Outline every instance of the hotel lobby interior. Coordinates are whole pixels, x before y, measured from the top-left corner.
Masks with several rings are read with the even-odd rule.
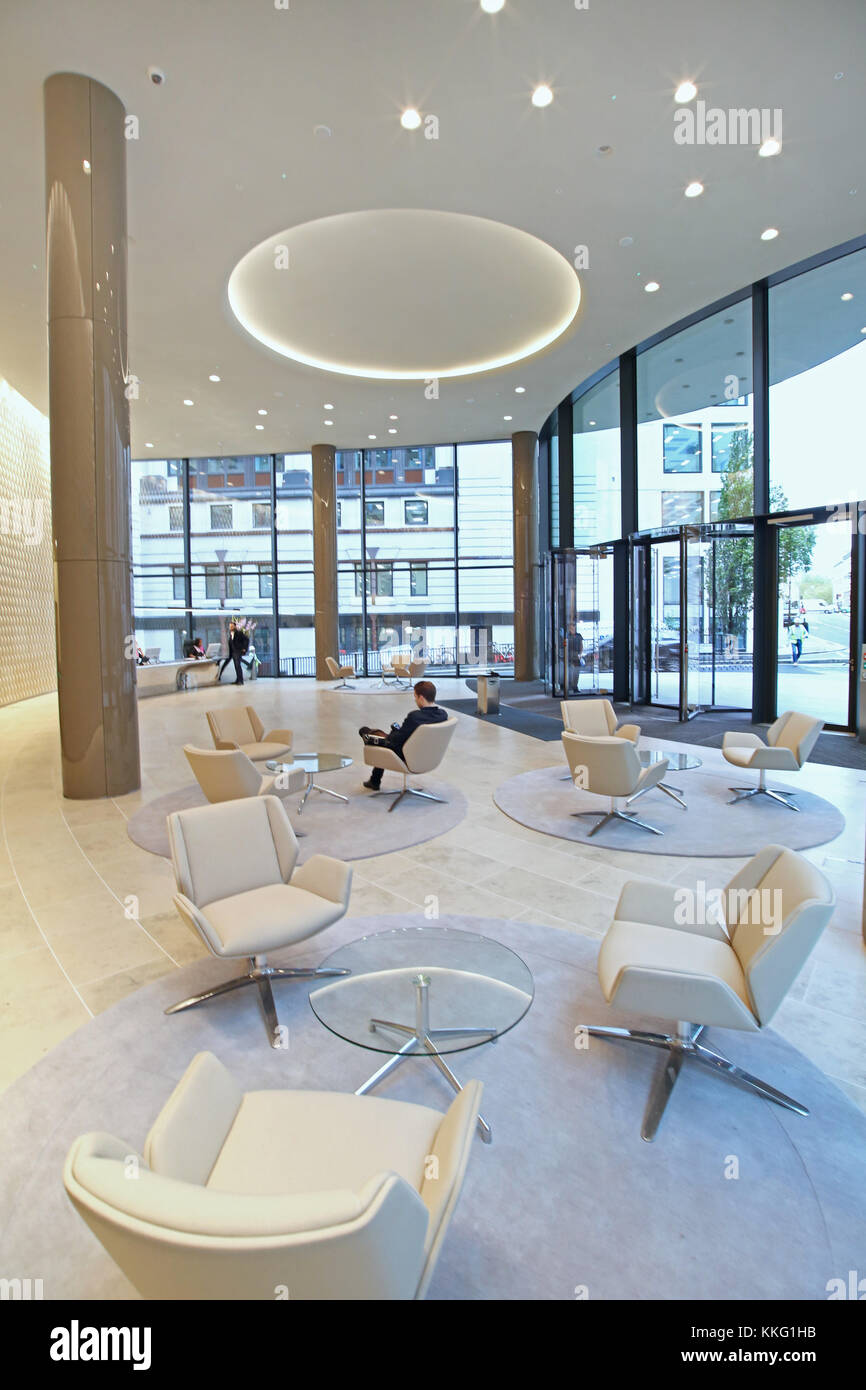
[[[294,0],[256,5],[45,0],[0,11],[0,46],[6,54],[0,224],[0,1299],[67,1304],[79,1319],[142,1322],[139,1300],[577,1302],[747,1305],[714,1317],[760,1327],[762,1306],[808,1303],[781,1319],[814,1326],[816,1303],[866,1299],[866,491],[861,418],[866,378],[866,14],[859,0],[641,4],[636,0]],[[754,1336],[751,1351],[806,1361],[806,1343]],[[677,1356],[696,1345],[695,1312],[667,1336]]]

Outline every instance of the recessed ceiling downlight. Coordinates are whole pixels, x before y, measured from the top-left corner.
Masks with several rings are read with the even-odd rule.
[[[659,283],[654,281],[648,281],[644,287],[646,293],[653,293],[658,291],[660,287]]]
[[[763,141],[758,150],[759,156],[765,158],[772,157],[780,153],[782,147],[780,141],[773,136]]]
[[[761,234],[761,239],[764,241],[770,241],[776,239],[779,234],[778,229],[770,227],[764,230]]]
[[[418,111],[413,108],[406,108],[401,115],[401,124],[404,129],[411,130],[417,129],[421,124],[421,117]]]
[[[209,374],[209,380],[214,383],[219,383],[221,379],[219,375],[215,374]]]
[[[677,88],[674,95],[675,102],[682,104],[686,103],[694,99],[697,94],[697,86],[690,80],[684,80]]]
[[[546,84],[538,84],[533,91],[531,100],[533,105],[539,108],[543,108],[549,106],[553,100],[553,90]]]
[[[480,0],[481,7],[483,11],[490,14],[497,13],[504,8],[505,0]]]
[[[340,214],[280,230],[245,254],[229,277],[228,298],[235,317],[254,338],[282,356],[333,373],[371,379],[416,380],[462,376],[496,369],[529,357],[555,341],[573,322],[580,304],[581,286],[572,264],[549,244],[513,226],[466,214],[420,209],[382,209]],[[295,275],[276,270],[288,249]],[[376,321],[379,331],[371,336],[368,323]]]
[[[684,191],[684,196],[688,198],[694,198],[700,196],[704,191],[704,185],[698,181],[693,181],[688,184]]]

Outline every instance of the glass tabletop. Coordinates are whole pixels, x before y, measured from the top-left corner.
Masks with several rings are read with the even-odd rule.
[[[647,766],[667,758],[669,765],[669,770],[676,771],[692,770],[702,766],[702,760],[691,753],[679,753],[668,750],[649,750],[645,749],[639,751],[639,758],[642,765]]]
[[[492,1040],[517,1025],[532,1004],[534,989],[532,974],[521,958],[504,945],[475,933],[442,927],[401,927],[367,936],[337,950],[321,965],[351,970],[351,974],[328,982],[310,992],[310,1003],[317,1018],[332,1032],[356,1046],[392,1055],[407,1047],[407,1036],[415,1030],[424,1012],[439,1053],[463,1051]],[[376,1021],[396,1023],[403,1032],[380,1029]]]
[[[339,770],[352,765],[352,759],[346,756],[330,753],[293,753],[291,763],[274,760],[268,760],[265,765],[271,773],[289,769],[293,766],[301,765],[309,774],[324,773]]]

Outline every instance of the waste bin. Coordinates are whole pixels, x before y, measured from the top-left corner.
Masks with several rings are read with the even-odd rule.
[[[498,674],[493,672],[479,674],[477,678],[477,700],[476,713],[483,715],[498,715],[500,699],[500,678]]]

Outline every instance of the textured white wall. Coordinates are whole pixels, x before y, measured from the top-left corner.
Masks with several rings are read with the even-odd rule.
[[[47,419],[0,376],[0,706],[56,689],[56,668],[49,446],[49,425]]]

